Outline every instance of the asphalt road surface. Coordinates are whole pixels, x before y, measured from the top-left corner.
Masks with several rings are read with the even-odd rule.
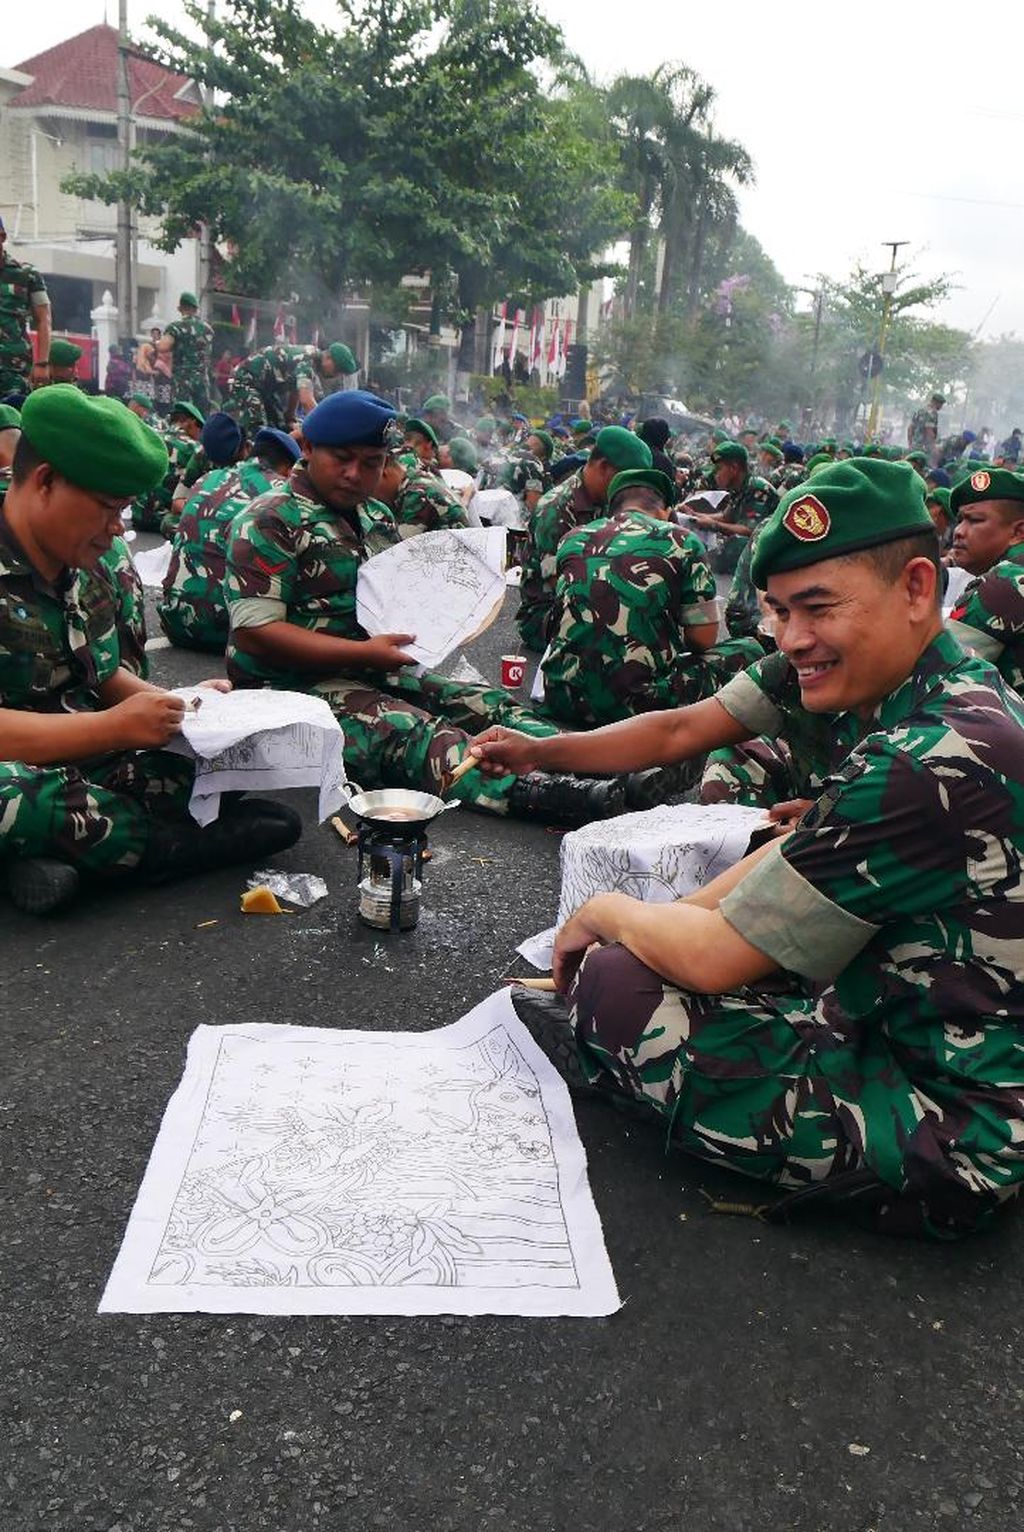
[[[322,874],[330,899],[282,921],[238,914],[242,869],[186,885],[94,896],[57,921],[32,921],[0,906],[4,1041],[0,1101],[4,1322],[0,1353],[0,1525],[7,1532],[372,1532],[673,1532],[1017,1527],[1023,1482],[1021,1362],[1022,1231],[1019,1215],[970,1245],[929,1247],[880,1239],[832,1218],[782,1227],[710,1212],[702,1195],[758,1201],[757,1188],[666,1151],[661,1133],[590,1102],[576,1111],[623,1308],[612,1319],[144,1317],[95,1312],[193,1026],[251,1020],[344,1027],[428,1029],[454,1020],[522,967],[514,945],[554,916],[558,884],[558,835],[461,811],[438,824],[417,931],[385,938],[357,925],[354,912],[355,853],[315,822],[313,793],[288,795],[305,812],[306,836],[278,865]],[[475,643],[470,658],[491,678],[514,639],[508,605],[499,624]],[[180,685],[212,673],[204,657],[154,651],[154,680]]]

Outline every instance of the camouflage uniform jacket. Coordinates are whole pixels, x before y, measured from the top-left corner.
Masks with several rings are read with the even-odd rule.
[[[425,532],[467,527],[468,523],[463,504],[442,480],[425,471],[411,470],[399,490],[393,509],[400,536],[405,539]]]
[[[214,333],[212,327],[198,315],[192,314],[178,319],[167,325],[163,336],[172,338],[174,342],[172,369],[176,398],[191,398],[191,388],[196,386],[208,402],[210,371]]]
[[[796,832],[772,852],[722,901],[721,913],[744,937],[806,983],[811,1010],[792,1023],[814,1050],[817,1065],[868,1164],[884,1182],[955,1216],[1004,1200],[1024,1179],[1024,1056],[1020,1045],[1024,1020],[1024,898],[1018,871],[1024,858],[1024,706],[987,663],[966,654],[945,631],[926,649],[910,676],[877,706],[870,721],[852,726],[860,737]]]
[[[985,574],[968,586],[950,615],[948,626],[964,647],[992,663],[1006,682],[1024,697],[1024,542],[1009,547],[1003,558]]]
[[[936,443],[939,420],[938,412],[925,406],[918,409],[913,415],[908,428],[908,444],[910,449],[922,449],[930,452]]]
[[[597,726],[658,705],[658,683],[672,681],[695,659],[684,638],[683,627],[717,623],[719,614],[715,580],[705,561],[703,546],[692,533],[634,509],[582,525],[569,533],[559,544],[549,650],[543,665],[545,702],[556,716]]]
[[[721,521],[747,527],[752,531],[771,514],[779,502],[779,494],[766,480],[758,476],[748,474],[740,489],[730,494],[721,511]],[[748,544],[748,538],[727,535],[712,553],[709,561],[717,572],[734,573]]]
[[[791,751],[796,782],[801,796],[817,796],[830,772],[838,765],[857,741],[857,727],[851,715],[815,714],[804,708],[795,671],[786,657],[774,651],[729,680],[715,695],[715,701],[748,730],[750,738],[762,737],[774,741],[783,739]]]
[[[48,300],[45,282],[37,270],[8,256],[0,256],[0,380],[13,374],[24,379],[30,371],[32,359],[32,349],[26,328],[32,316],[33,305]]]
[[[557,551],[562,538],[576,527],[594,519],[601,509],[590,497],[583,485],[582,469],[542,497],[531,520],[522,567],[520,603],[516,618],[522,641],[532,649],[543,650],[547,642],[549,620],[555,585]]]
[[[236,400],[244,401],[246,393],[255,393],[262,402],[269,426],[285,429],[294,397],[300,387],[308,385],[319,399],[322,390],[316,365],[319,350],[313,346],[294,346],[279,344],[264,348],[238,364],[232,377],[229,405]]]
[[[118,670],[119,654],[113,594],[109,582],[85,570],[65,571],[58,580],[50,584],[34,568],[18,544],[0,510],[0,707],[43,713],[93,711],[99,707],[98,688]]]
[[[232,629],[281,621],[348,640],[363,640],[368,636],[356,621],[356,590],[359,567],[369,556],[398,541],[398,531],[389,508],[372,499],[347,514],[328,507],[318,495],[304,466],[297,466],[284,489],[261,496],[238,514],[231,528],[224,588]],[[270,684],[285,689],[308,690],[310,672],[273,666],[241,651],[233,642],[228,642],[228,673],[238,685]]]
[[[259,496],[285,485],[286,478],[269,472],[253,459],[231,467],[212,470],[201,479],[194,494],[186,502],[173,537],[171,559],[157,606],[159,620],[171,642],[223,652],[229,631],[228,614],[222,588],[231,523],[237,514]]]
[[[165,536],[173,535],[174,519],[172,505],[175,489],[194,457],[198,444],[189,437],[168,432],[161,433],[169,456],[168,470],[161,483],[131,504],[131,519],[133,524],[144,529],[161,530]]]

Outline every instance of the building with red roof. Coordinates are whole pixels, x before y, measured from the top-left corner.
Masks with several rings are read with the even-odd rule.
[[[114,246],[116,207],[61,192],[61,181],[74,171],[105,174],[119,166],[117,126],[118,31],[109,25],[97,25],[32,57],[0,69],[0,212],[7,228],[10,254],[39,268],[51,293],[55,331],[89,333],[91,311],[115,285]],[[129,56],[129,87],[136,142],[180,132],[202,105],[196,84],[133,48]],[[137,234],[136,284],[140,329],[151,316],[164,323],[175,316],[178,292],[199,287],[197,240],[190,240],[171,255],[154,248],[156,225],[140,218]]]

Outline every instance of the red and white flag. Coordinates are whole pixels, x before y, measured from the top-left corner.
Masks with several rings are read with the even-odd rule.
[[[493,333],[491,368],[492,373],[496,373],[500,368],[504,350],[507,310],[508,308],[507,301],[501,304],[498,311],[499,321]]]
[[[237,304],[233,304],[231,311],[231,322],[233,326],[241,328],[241,316]]]
[[[557,369],[559,352],[559,321],[556,316],[552,322],[552,327],[547,350],[547,369],[549,376],[558,377]]]
[[[509,361],[510,365],[514,366],[518,345],[521,311],[517,308],[515,312],[509,351]]]
[[[250,350],[255,346],[257,337],[257,310],[254,308],[251,314],[245,337],[245,346]]]
[[[274,342],[283,343],[286,338],[286,324],[283,304],[279,304],[274,321],[272,334]]]

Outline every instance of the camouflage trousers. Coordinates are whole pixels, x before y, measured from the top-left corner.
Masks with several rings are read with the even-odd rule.
[[[811,1046],[813,999],[797,991],[776,994],[748,989],[723,995],[700,995],[676,989],[619,944],[593,949],[584,961],[569,997],[582,1065],[592,1081],[610,1077],[617,1088],[646,1103],[670,1125],[673,1139],[687,1151],[755,1178],[797,1188],[864,1164],[850,1124],[843,1119]]]
[[[562,674],[545,678],[544,714],[568,724],[596,727],[640,714],[686,706],[715,695],[731,676],[736,675],[764,656],[764,649],[753,639],[727,639],[710,649],[658,670],[645,662],[646,675],[635,659],[618,668],[613,661],[594,669],[597,651],[589,652],[577,672],[566,675],[565,655],[555,656]]]
[[[190,403],[197,407],[205,417],[211,411],[211,388],[209,375],[201,369],[188,369],[174,370],[173,379],[173,393],[175,402]]]
[[[116,546],[100,558],[100,566],[113,586],[120,665],[143,679],[148,676],[148,661],[145,648],[147,634],[146,630],[144,590],[131,557]]]
[[[363,788],[404,787],[437,794],[447,774],[463,759],[471,736],[496,723],[540,738],[558,731],[525,708],[501,688],[446,680],[435,672],[426,671],[418,677],[402,673],[374,676],[372,680],[332,679],[315,687],[337,715],[345,736],[345,763],[348,776]],[[506,813],[515,776],[489,779],[473,768],[454,785],[449,797],[490,812]]]
[[[195,771],[192,762],[168,752],[131,753],[79,767],[36,767],[14,762],[0,763],[0,854],[24,857],[51,856],[93,873],[126,872],[137,866],[147,846],[151,818],[180,819],[186,815]]]
[[[850,1172],[869,1174],[871,1131],[885,1135],[890,1115],[906,1111],[903,1099],[887,1107],[885,1092],[913,1091],[899,1070],[867,1100],[837,1098],[829,1084],[818,1049],[824,1031],[819,1004],[788,975],[785,990],[768,985],[719,995],[701,995],[676,988],[617,943],[595,949],[586,956],[568,996],[581,1064],[589,1079],[645,1103],[665,1124],[672,1141],[693,1156],[783,1188],[804,1189]],[[876,1201],[863,1209],[877,1231],[902,1236],[956,1239],[990,1223],[1001,1202],[991,1186],[971,1186],[941,1154],[924,1152],[911,1141],[905,1147],[899,1188],[886,1187],[875,1175]]]
[[[284,414],[275,397],[265,395],[252,383],[244,379],[237,379],[232,383],[223,409],[236,420],[250,440],[260,428],[267,426],[279,429],[287,429]]]
[[[723,748],[709,753],[700,784],[699,801],[704,804],[726,803],[765,808],[800,797],[815,795],[805,785],[801,787],[788,745],[783,741],[758,738],[740,746]]]
[[[26,393],[30,391],[30,384],[29,380],[32,362],[31,355],[27,353],[23,356],[12,357],[8,355],[0,356],[0,398],[9,393]]]

